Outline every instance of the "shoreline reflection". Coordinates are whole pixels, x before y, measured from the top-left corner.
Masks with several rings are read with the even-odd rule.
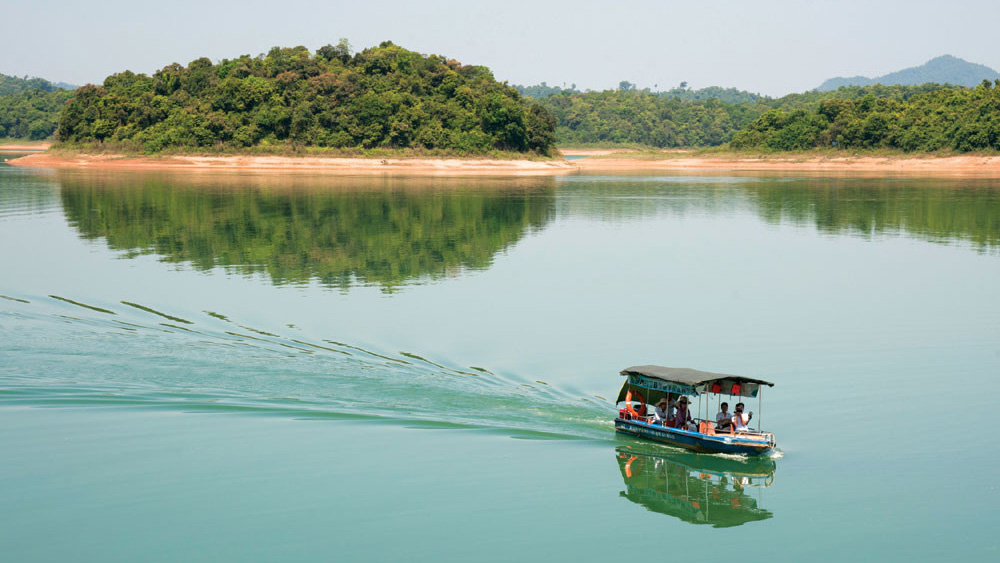
[[[576,176],[559,178],[560,190],[559,214],[581,216],[603,221],[618,222],[660,216],[716,215],[750,212],[769,225],[793,225],[812,228],[822,234],[873,240],[883,236],[901,236],[941,244],[966,244],[978,252],[996,254],[1000,249],[1000,179],[898,178],[839,178],[716,176],[605,177]]]

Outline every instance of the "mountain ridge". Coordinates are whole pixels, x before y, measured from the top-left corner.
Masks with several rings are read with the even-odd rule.
[[[969,62],[951,55],[943,55],[932,59],[921,65],[907,68],[873,78],[861,76],[847,77],[836,77],[828,79],[815,89],[819,91],[828,91],[835,90],[843,86],[865,86],[874,84],[893,85],[916,85],[928,83],[952,84],[973,87],[985,80],[993,80],[1000,79],[1000,73],[993,69],[984,65]]]

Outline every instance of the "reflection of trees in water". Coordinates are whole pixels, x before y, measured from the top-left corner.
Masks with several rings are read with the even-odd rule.
[[[730,214],[745,210],[758,213],[768,223],[788,222],[813,225],[823,233],[869,237],[881,234],[903,233],[915,238],[937,242],[966,241],[983,251],[994,251],[1000,247],[1000,181],[984,179],[883,179],[849,178],[780,179],[751,177],[638,177],[632,179],[588,181],[586,177],[566,179],[560,189],[557,209],[560,215],[583,215],[613,221],[660,215],[683,215],[691,213]]]
[[[623,447],[616,449],[616,456],[626,489],[619,495],[654,512],[675,517],[693,524],[710,524],[716,527],[730,527],[773,517],[772,513],[759,507],[756,493],[773,482],[775,466],[771,459],[737,460],[708,455],[685,453],[657,454]]]
[[[559,216],[582,216],[604,221],[628,221],[640,218],[667,215],[683,216],[687,213],[730,213],[748,206],[740,188],[745,185],[745,181],[730,178],[645,176],[592,179],[585,176],[560,178],[560,188],[556,208]]]
[[[241,273],[266,273],[275,284],[300,283],[316,280],[329,287],[349,288],[353,282],[380,284],[386,290],[426,276],[436,279],[456,270],[488,268],[495,254],[518,241],[529,230],[543,227],[552,217],[552,180],[519,181],[503,185],[458,183],[441,180],[419,183],[415,190],[382,180],[352,180],[350,185],[336,185],[344,179],[304,186],[226,188],[218,185],[193,185],[140,176],[67,176],[61,179],[63,205],[69,220],[85,238],[104,237],[111,249],[128,251],[129,255],[155,254],[170,262],[186,262],[205,270],[219,266],[230,267]]]
[[[29,169],[0,164],[0,216],[12,213],[29,212],[38,212],[59,206],[58,189],[58,184],[54,182],[50,174]],[[0,151],[0,160],[26,156],[23,154]]]
[[[865,237],[888,233],[905,233],[916,238],[937,242],[968,241],[981,250],[995,250],[1000,246],[1000,186],[996,182],[944,180],[898,180],[812,180],[791,183],[787,186],[771,184],[753,190],[754,198],[763,217],[770,222],[790,221],[815,225],[820,231],[835,234],[845,233]]]

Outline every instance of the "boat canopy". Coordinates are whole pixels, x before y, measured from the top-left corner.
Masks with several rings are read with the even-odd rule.
[[[686,368],[674,368],[652,365],[628,367],[619,373],[627,378],[618,396],[618,402],[624,401],[629,390],[634,387],[640,388],[646,403],[654,404],[662,397],[668,394],[687,395],[698,395],[704,393],[726,394],[744,397],[757,397],[761,385],[774,386],[774,384],[764,380],[729,374],[707,372]]]

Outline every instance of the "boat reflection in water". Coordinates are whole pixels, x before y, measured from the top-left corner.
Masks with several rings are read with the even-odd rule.
[[[620,495],[655,512],[669,515],[694,524],[710,524],[716,527],[732,527],[773,517],[772,513],[759,507],[761,490],[771,485],[774,479],[775,463],[769,458],[749,458],[745,459],[689,453],[677,453],[631,446],[616,447],[616,456],[626,488]]]

